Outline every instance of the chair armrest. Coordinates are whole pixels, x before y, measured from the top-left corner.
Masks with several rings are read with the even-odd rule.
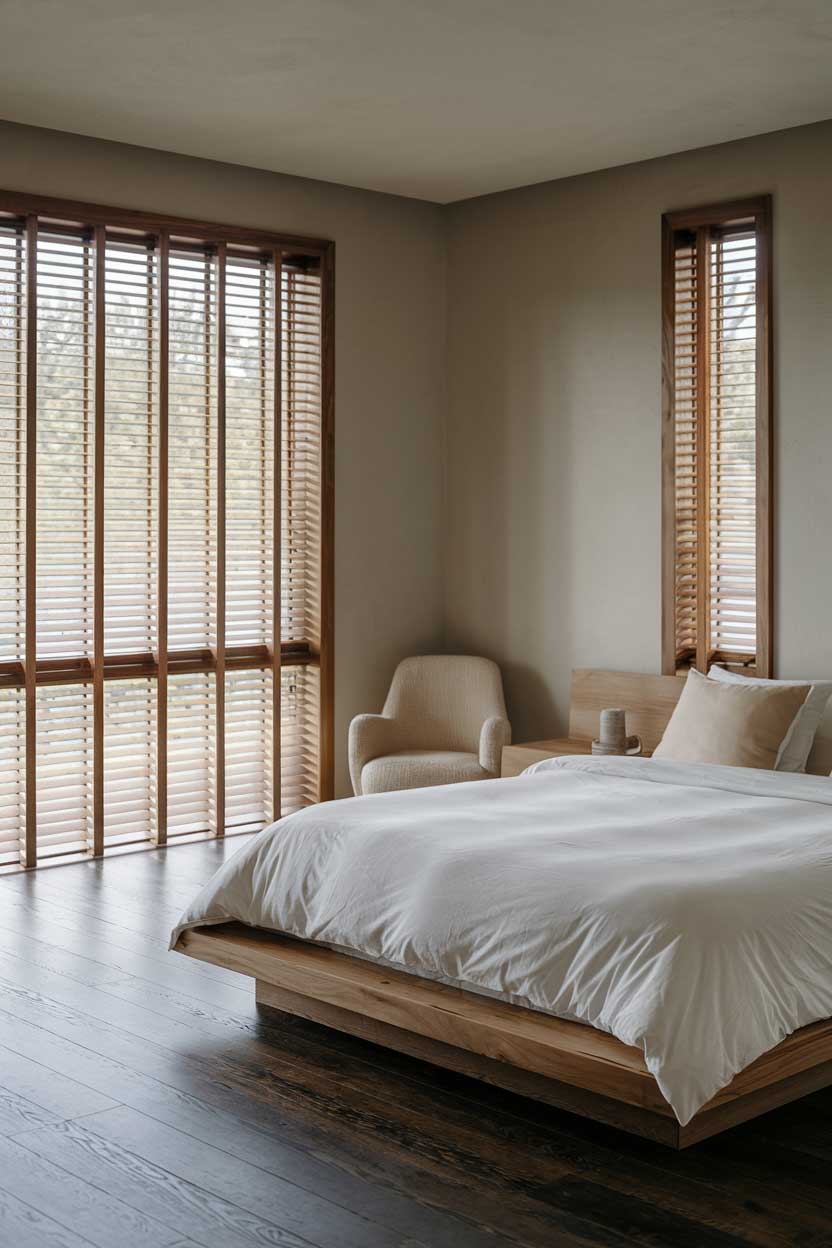
[[[353,718],[349,726],[348,749],[350,774],[354,791],[357,796],[361,795],[361,773],[365,764],[375,758],[394,752],[398,749],[398,724],[395,719],[377,714],[362,714]]]
[[[501,758],[503,746],[510,744],[511,738],[511,728],[509,723],[506,719],[499,716],[492,716],[483,723],[480,736],[479,755],[480,766],[496,779],[501,773]]]

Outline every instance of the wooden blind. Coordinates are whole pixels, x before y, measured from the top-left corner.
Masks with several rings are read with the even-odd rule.
[[[274,333],[278,287],[282,282],[282,265],[275,266],[266,258],[229,258],[226,273],[226,558],[225,628],[226,644],[266,652],[279,621],[273,614],[276,560],[274,499],[282,480],[286,483],[285,508],[290,506],[291,473],[277,473],[274,418],[277,344]],[[262,825],[275,802],[273,766],[273,671],[263,668],[255,670],[229,670],[225,677],[225,821],[227,827],[243,830]],[[282,409],[291,420],[292,406],[284,402]],[[293,809],[302,803],[283,802],[282,809]],[[319,533],[312,533],[313,544],[318,545]],[[281,758],[286,765],[285,743]]]
[[[674,259],[674,315],[675,345],[674,369],[675,399],[674,409],[675,441],[674,521],[675,555],[674,606],[675,610],[675,645],[678,656],[695,657],[697,647],[699,534],[698,489],[699,452],[697,432],[697,259],[695,238],[680,238],[676,247]]]
[[[321,465],[321,423],[317,416],[321,403],[321,285],[319,271],[293,270],[283,274],[283,295],[286,307],[292,312],[283,322],[283,404],[285,412],[282,459],[287,498],[283,516],[282,548],[283,552],[281,607],[283,639],[292,642],[308,637],[318,645],[320,624],[320,543],[308,540],[320,527]]]
[[[770,206],[767,199],[696,212],[673,214],[665,218],[664,303],[664,501],[664,669],[670,673],[694,666],[705,672],[714,661],[754,674],[771,674],[770,348]]]
[[[186,222],[170,223],[89,207],[37,201],[29,212],[19,196],[0,198],[0,867],[33,866],[44,859],[262,827],[273,818],[329,794],[329,778],[321,774],[322,741],[332,714],[318,674],[331,641],[321,607],[332,588],[322,583],[324,426],[325,318],[322,275],[330,247]]]
[[[159,543],[159,259],[153,238],[107,237],[105,233],[104,296],[105,387],[103,560],[103,626],[102,653],[114,663],[143,662],[157,648],[157,590]],[[103,755],[103,847],[157,840],[156,756],[157,752],[157,681],[155,674],[128,679],[102,681]]]
[[[19,862],[21,838],[25,832],[26,701],[21,685],[26,643],[26,473],[27,439],[26,417],[27,343],[27,275],[26,226],[20,221],[0,221],[0,662],[5,672],[13,674],[0,684],[0,866]]]

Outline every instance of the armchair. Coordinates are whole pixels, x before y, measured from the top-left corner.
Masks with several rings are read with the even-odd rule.
[[[352,783],[356,795],[499,777],[502,747],[510,742],[510,726],[507,719],[499,667],[488,659],[465,656],[422,656],[404,659],[396,669],[382,714],[362,714],[354,718],[349,729],[349,760]]]

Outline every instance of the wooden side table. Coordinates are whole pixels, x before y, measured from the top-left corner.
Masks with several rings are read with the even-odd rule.
[[[504,778],[518,775],[529,766],[544,759],[566,755],[590,755],[592,743],[589,739],[573,738],[563,738],[511,745],[503,747],[501,766],[501,777]],[[651,757],[652,750],[642,749],[641,757]]]
[[[591,741],[577,738],[563,738],[504,746],[502,751],[501,774],[503,778],[519,775],[526,768],[541,760],[564,755],[591,755]]]

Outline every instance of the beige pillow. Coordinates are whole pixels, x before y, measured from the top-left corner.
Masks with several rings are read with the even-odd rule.
[[[725,684],[709,679],[697,670],[692,669],[660,743],[652,757],[683,762],[710,763],[764,769],[774,769],[780,747],[801,707],[811,690],[811,685],[766,686],[747,684]]]

